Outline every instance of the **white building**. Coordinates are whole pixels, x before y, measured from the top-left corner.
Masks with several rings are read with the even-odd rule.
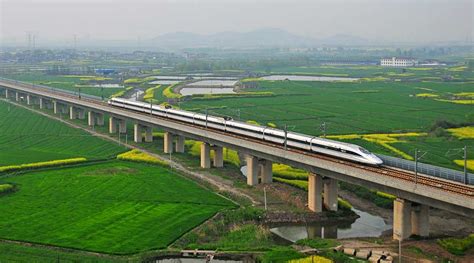
[[[418,61],[412,58],[402,58],[393,57],[389,58],[382,58],[380,62],[381,67],[382,66],[393,67],[409,67],[418,65]]]

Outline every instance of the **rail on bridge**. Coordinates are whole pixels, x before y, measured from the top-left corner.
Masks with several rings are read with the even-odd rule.
[[[418,162],[416,166],[417,166],[417,172],[420,174],[428,175],[445,179],[459,182],[464,183],[466,175],[461,171],[456,170],[423,163]],[[412,161],[394,157],[378,154],[377,155],[384,163],[384,165],[410,171],[415,171],[415,161]],[[474,185],[474,174],[470,173],[467,173],[467,180],[466,184]]]

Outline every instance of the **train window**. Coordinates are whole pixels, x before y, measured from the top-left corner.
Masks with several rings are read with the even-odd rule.
[[[361,147],[359,147],[359,149],[362,153],[366,154],[370,154],[371,153],[367,150]]]

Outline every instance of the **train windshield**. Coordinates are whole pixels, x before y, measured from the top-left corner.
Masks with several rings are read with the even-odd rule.
[[[369,151],[361,147],[359,147],[359,149],[362,153],[367,154],[371,154]]]

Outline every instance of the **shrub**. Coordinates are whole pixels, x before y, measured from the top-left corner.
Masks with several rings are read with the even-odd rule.
[[[122,160],[137,162],[141,162],[153,164],[164,165],[164,166],[169,164],[168,163],[156,157],[150,155],[146,153],[140,151],[136,149],[133,149],[133,150],[117,155],[117,159]]]
[[[224,212],[223,213],[224,222],[227,224],[230,223],[234,223],[239,222],[241,223],[249,221],[257,221],[261,220],[265,212],[261,209],[253,207],[243,207],[245,208],[241,208],[233,210],[228,210]]]
[[[70,159],[56,160],[43,162],[31,163],[27,164],[15,165],[4,166],[0,167],[0,172],[8,172],[20,170],[34,169],[41,168],[59,166],[71,164],[74,164],[87,161],[87,159],[85,158],[72,158]]]
[[[470,235],[464,238],[450,238],[440,239],[436,242],[441,246],[451,253],[455,255],[464,255],[466,251],[470,250],[470,249],[474,248],[474,234],[470,234]]]
[[[10,184],[0,184],[0,194],[9,192],[13,190],[14,188],[14,186]]]

